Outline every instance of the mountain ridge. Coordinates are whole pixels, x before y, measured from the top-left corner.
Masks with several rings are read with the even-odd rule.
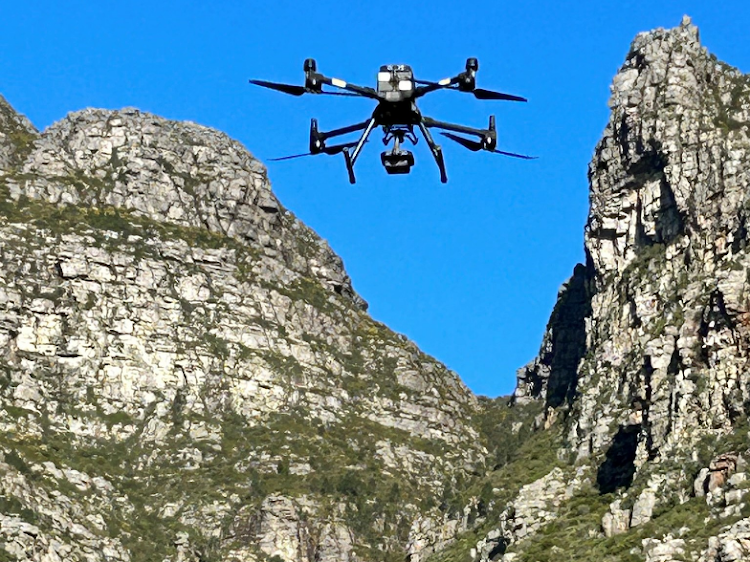
[[[93,479],[106,475],[105,487],[135,516],[152,523],[138,534],[123,527],[114,542],[99,545],[113,552],[108,559],[167,555],[181,550],[203,558],[219,548],[210,541],[222,535],[222,552],[260,561],[278,550],[293,558],[345,559],[378,538],[364,521],[356,541],[347,522],[359,511],[357,491],[362,485],[384,504],[366,507],[404,529],[404,514],[388,512],[387,494],[423,502],[455,477],[465,478],[482,466],[485,453],[471,419],[478,402],[457,377],[405,339],[369,318],[340,261],[325,243],[284,209],[271,193],[264,170],[238,143],[212,130],[189,123],[176,123],[128,109],[120,111],[86,110],[72,114],[39,134],[29,128],[25,158],[3,175],[2,273],[3,415],[6,431],[4,469],[20,483],[3,489],[16,510],[4,521],[23,537],[20,514],[36,513],[32,544],[43,542],[49,556],[65,559],[75,550],[58,533],[79,524],[93,533],[128,517],[115,507],[101,512],[67,498],[82,514],[96,512],[96,526],[48,508],[38,515],[30,499],[49,494],[50,479],[72,477],[88,495]],[[155,506],[131,487],[140,481],[195,494],[195,507],[181,499],[160,498]],[[217,486],[216,492],[191,483],[194,470]],[[8,544],[16,557],[32,548],[15,536]],[[380,558],[405,547],[385,537]],[[307,489],[308,497],[278,496],[296,489]],[[2,144],[10,155],[22,153],[17,145]],[[212,506],[217,492],[225,503],[218,512]],[[359,472],[384,474],[377,479],[360,477]],[[315,525],[300,518],[317,513]]]

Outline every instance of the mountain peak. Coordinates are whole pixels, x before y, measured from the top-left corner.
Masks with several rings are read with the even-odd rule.
[[[56,204],[111,208],[156,221],[201,229],[257,246],[268,256],[282,260],[295,271],[316,278],[331,291],[346,296],[359,306],[366,308],[366,303],[354,291],[340,259],[329,246],[281,205],[272,192],[265,167],[238,142],[219,131],[190,122],[176,122],[131,108],[119,110],[87,109],[73,113],[46,129],[36,140],[33,150],[25,157],[18,180],[8,179],[10,194],[14,199],[24,196]]]
[[[592,470],[589,484],[601,495],[615,494],[600,520],[606,539],[622,533],[644,538],[638,554],[647,560],[681,558],[707,561],[749,558],[748,549],[733,550],[747,525],[747,511],[714,512],[697,524],[685,523],[684,537],[709,524],[713,529],[710,543],[650,538],[659,524],[656,514],[672,511],[670,517],[681,518],[671,506],[684,504],[683,513],[728,504],[735,485],[726,483],[736,470],[744,478],[750,380],[747,372],[750,325],[747,318],[750,299],[750,234],[750,77],[713,57],[700,43],[698,30],[686,16],[678,27],[638,34],[612,84],[611,115],[589,167],[590,209],[584,235],[587,259],[560,292],[537,358],[520,371],[515,403],[542,402],[546,410],[538,423],[545,428],[560,424],[566,443],[559,453]],[[506,541],[519,539],[508,531]]]
[[[748,156],[747,125],[750,118],[750,80],[739,71],[719,61],[700,45],[698,30],[686,19],[683,24],[671,30],[660,29],[638,35],[612,85],[611,116],[589,168],[591,188],[591,207],[586,232],[586,246],[598,272],[623,271],[642,249],[653,244],[674,241],[702,245],[695,237],[695,225],[711,215],[715,206],[721,204],[724,225],[714,224],[715,228],[728,228],[726,221],[736,221],[741,210],[743,197],[737,189],[744,180],[741,174],[724,175],[721,170],[727,165],[732,169],[744,166]]]
[[[95,552],[91,560],[199,560],[230,556],[244,560],[357,560],[354,549],[374,552],[371,561],[404,556],[408,547],[426,557],[441,542],[442,523],[424,530],[410,548],[405,535],[414,520],[464,508],[463,498],[439,508],[434,498],[453,482],[477,478],[488,455],[475,415],[480,403],[453,372],[366,314],[366,304],[354,291],[340,260],[323,240],[282,207],[271,191],[265,169],[241,144],[208,127],[166,119],[129,108],[118,111],[90,109],[72,113],[40,134],[8,107],[2,106],[0,154],[8,155],[0,179],[0,483],[0,558],[28,559],[32,551],[56,560],[81,559],[80,552]],[[454,524],[444,530],[451,537],[468,524]]]
[[[38,134],[35,128],[27,118],[20,114],[0,95],[0,175],[6,169],[17,165],[22,161]]]

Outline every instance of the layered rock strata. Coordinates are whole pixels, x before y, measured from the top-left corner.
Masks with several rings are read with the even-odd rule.
[[[367,315],[365,302],[355,292],[341,262],[324,241],[281,206],[272,193],[264,169],[240,144],[220,133],[192,123],[177,123],[134,110],[87,110],[70,115],[40,134],[3,102],[0,141],[0,408],[2,486],[0,551],[21,560],[317,560],[378,560],[404,553],[411,522],[438,509],[431,498],[453,482],[482,471],[485,452],[472,419],[478,408],[475,398],[452,372]]]
[[[578,265],[571,280],[563,287],[537,359],[520,371],[514,403],[543,402],[545,410],[538,427],[555,427],[565,435],[558,456],[562,462],[596,471],[593,489],[583,490],[567,504],[600,510],[599,501],[610,501],[602,516],[590,520],[579,540],[600,555],[628,537],[646,537],[626,554],[634,560],[744,560],[749,556],[743,533],[750,511],[741,492],[720,493],[730,460],[746,455],[750,376],[747,365],[750,336],[750,262],[747,225],[750,206],[750,77],[719,61],[700,44],[697,28],[686,17],[678,28],[638,34],[612,85],[611,116],[589,168],[591,206],[585,230],[586,264]],[[495,537],[505,537],[503,560],[523,561],[531,546],[495,530]],[[702,512],[703,487],[717,490],[721,510],[715,503],[701,524],[689,514]],[[669,517],[684,521],[683,527],[663,529],[672,535],[652,536]],[[547,524],[538,533],[563,538],[563,531]],[[576,547],[560,544],[557,554],[570,556]],[[713,538],[695,538],[712,528]]]

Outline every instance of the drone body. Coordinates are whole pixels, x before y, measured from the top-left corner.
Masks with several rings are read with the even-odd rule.
[[[416,104],[417,99],[430,92],[440,89],[449,89],[472,93],[476,98],[518,101],[527,101],[522,97],[476,88],[475,77],[479,66],[476,58],[468,58],[464,72],[436,83],[414,79],[412,68],[407,65],[382,65],[377,76],[377,89],[355,85],[336,78],[330,78],[318,73],[316,63],[312,58],[304,62],[305,87],[257,80],[249,80],[254,84],[297,96],[307,93],[364,97],[374,99],[378,102],[370,118],[360,123],[325,132],[319,131],[316,118],[311,120],[309,153],[274,159],[283,160],[317,154],[344,154],[350,182],[355,183],[354,166],[363,147],[375,127],[382,127],[384,135],[383,142],[386,146],[393,140],[392,149],[381,153],[381,161],[388,174],[408,174],[414,164],[413,154],[402,147],[404,140],[416,145],[418,141],[414,128],[418,128],[430,148],[440,172],[441,182],[447,183],[447,176],[441,147],[435,143],[429,129],[434,128],[450,131],[440,133],[472,151],[484,150],[509,156],[526,159],[533,157],[497,150],[497,137],[494,116],[490,116],[488,129],[479,129],[438,121],[421,114]],[[362,130],[359,140],[330,146],[325,145],[328,139]],[[452,134],[459,133],[477,136],[479,141]],[[325,85],[337,88],[345,92],[323,91]]]

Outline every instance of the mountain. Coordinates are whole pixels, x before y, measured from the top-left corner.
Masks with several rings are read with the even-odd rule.
[[[432,562],[675,561],[721,562],[750,560],[749,437],[750,259],[746,221],[750,208],[750,78],[714,58],[701,46],[696,27],[686,17],[679,27],[637,35],[612,87],[610,119],[589,168],[591,207],[585,230],[586,258],[561,289],[537,358],[519,371],[514,396],[492,400],[474,396],[455,375],[412,343],[372,319],[334,251],[274,198],[264,167],[236,141],[198,124],[174,122],[133,109],[76,111],[41,133],[0,97],[0,561]]]
[[[750,505],[746,496],[748,482],[750,387],[748,352],[750,340],[750,257],[747,225],[750,209],[750,77],[717,60],[700,45],[698,31],[687,16],[678,28],[638,34],[612,85],[611,116],[589,168],[590,210],[585,230],[586,264],[579,264],[559,295],[538,358],[521,370],[513,401],[517,404],[542,403],[545,410],[538,423],[559,438],[554,470],[506,504],[474,551],[477,560],[500,559],[507,561],[595,560],[665,562],[676,560],[721,561],[750,560]]]
[[[272,194],[264,167],[237,142],[218,132],[190,123],[176,123],[132,109],[80,111],[39,133],[3,100],[1,149],[0,296],[0,474],[0,560],[268,560],[402,560],[413,520],[437,507],[443,493],[483,472],[487,453],[473,419],[483,409],[457,376],[402,337],[371,319],[338,258],[323,240],[284,209]]]

